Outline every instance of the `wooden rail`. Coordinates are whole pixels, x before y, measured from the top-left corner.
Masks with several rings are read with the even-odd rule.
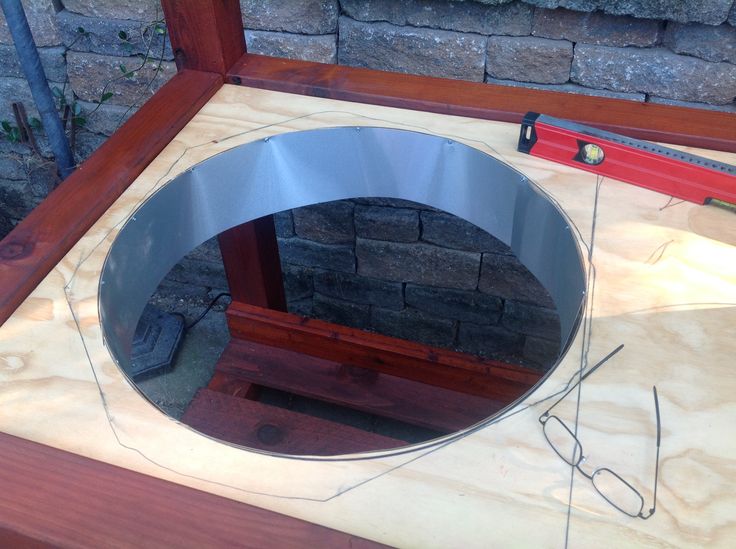
[[[201,432],[219,439],[247,447],[285,454],[330,456],[393,448],[408,445],[404,441],[380,435],[342,424],[243,398],[234,398],[223,393],[204,388],[198,391],[182,418],[183,422]]]
[[[227,310],[228,325],[233,336],[244,339],[350,365],[361,367],[447,389],[483,397],[511,402],[522,395],[541,378],[541,374],[531,369],[473,356],[330,323],[315,319],[308,319],[291,314],[269,310],[234,301]]]
[[[519,123],[526,112],[534,111],[591,125],[637,138],[732,152],[736,152],[736,114],[600,97],[470,82],[276,58],[245,53],[227,73],[225,82],[265,89],[439,113]]]
[[[270,547],[383,547],[372,542],[293,518],[94,460],[0,433],[0,546],[17,548],[30,547]]]

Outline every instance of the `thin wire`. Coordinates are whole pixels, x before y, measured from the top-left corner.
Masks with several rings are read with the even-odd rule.
[[[120,446],[136,453],[149,462],[170,472],[184,477],[250,494],[286,499],[326,502],[442,449],[484,429],[514,416],[554,397],[567,388],[574,377],[569,380],[564,388],[532,403],[522,404],[524,396],[501,412],[465,430],[449,437],[392,451],[363,456],[347,457],[324,457],[294,456],[264,452],[250,448],[244,448],[250,451],[278,458],[305,461],[334,462],[346,462],[384,459],[419,453],[410,459],[366,479],[340,489],[333,495],[323,499],[258,492],[184,473],[167,466],[149,457],[141,450],[122,441],[114,425],[114,419],[85,341],[81,327],[73,307],[72,286],[81,267],[102,244],[122,225],[135,218],[135,212],[173,171],[182,159],[191,151],[206,146],[224,143],[259,131],[326,114],[346,116],[390,124],[396,126],[421,130],[427,133],[447,138],[453,138],[463,142],[481,144],[501,159],[556,206],[568,223],[578,235],[580,245],[587,250],[589,261],[592,256],[592,244],[587,244],[580,228],[567,215],[558,201],[538,184],[521,172],[511,160],[484,140],[468,138],[451,134],[441,134],[427,127],[345,111],[324,110],[284,119],[239,132],[218,140],[211,140],[184,148],[165,172],[147,188],[133,209],[133,213],[113,225],[97,243],[81,256],[67,283],[63,288],[90,366],[110,429]],[[583,324],[586,325],[585,311],[583,311]],[[577,376],[582,375],[582,364]],[[598,192],[598,187],[596,193],[596,207]],[[214,156],[226,151],[221,151]]]
[[[558,400],[547,409],[545,413],[549,412],[563,400],[584,380],[624,348],[624,344],[621,344],[613,350],[591,368],[582,375],[578,379],[573,386],[568,389]]]
[[[593,257],[600,191],[604,178],[596,175],[596,188],[594,198],[590,240],[588,251],[588,279],[587,283],[588,293],[587,297],[589,306],[588,310],[584,316],[579,373],[579,381],[583,380],[583,371],[587,365],[591,342],[593,311],[595,292],[596,271]],[[569,540],[572,506],[573,489],[575,476],[575,466],[570,466],[570,474],[568,504],[565,533],[565,547],[569,546]],[[577,388],[575,420],[573,428],[573,434],[577,438],[578,433],[582,383],[578,382]]]

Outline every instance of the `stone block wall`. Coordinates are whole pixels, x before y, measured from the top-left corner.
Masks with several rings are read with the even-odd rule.
[[[276,214],[275,218],[289,310],[296,313],[420,342],[541,368],[549,367],[559,353],[559,321],[552,302],[546,291],[503,243],[479,228],[451,214],[412,202],[382,198],[362,198],[315,205]]]
[[[24,0],[23,4],[49,83],[57,98],[63,95],[67,103],[75,105],[75,112],[83,124],[75,130],[74,149],[76,161],[81,162],[90,154],[175,72],[172,53],[164,32],[156,30],[157,23],[162,30],[162,11],[157,0],[100,1],[88,0]],[[37,136],[40,156],[27,145],[9,141],[4,130],[0,136],[0,238],[6,234],[59,183],[43,131],[39,129],[33,133]],[[22,102],[31,118],[38,116],[27,84],[17,60],[15,49],[4,18],[0,12],[0,120],[16,127],[11,106],[13,102]]]
[[[302,0],[299,5],[310,6],[310,17],[296,18],[292,2],[243,0],[244,18],[251,52],[400,72],[585,94],[734,111],[736,92],[736,9],[732,0],[614,0],[486,0],[472,1],[424,0]]]
[[[736,0],[336,0],[240,0],[249,52],[466,80],[722,110],[736,112]],[[441,212],[413,204],[375,199],[322,205],[277,215],[278,234],[290,304],[295,311],[425,342],[543,366],[556,354],[557,319],[547,295],[504,246],[490,236]],[[81,162],[175,72],[171,49],[159,27],[162,15],[158,0],[23,0],[49,82],[86,122],[75,135],[75,155]],[[39,154],[0,135],[0,238],[4,235],[58,184],[42,130],[38,132]],[[217,245],[212,241],[183,260],[161,286],[168,304],[204,303],[225,286]],[[36,116],[28,87],[22,76],[4,19],[0,15],[0,119],[13,126],[11,102],[22,101],[31,116]]]

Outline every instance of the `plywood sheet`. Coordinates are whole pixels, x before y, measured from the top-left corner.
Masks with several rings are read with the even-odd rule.
[[[405,547],[569,546],[614,545],[729,546],[736,537],[736,439],[734,435],[736,380],[736,214],[671,200],[666,196],[516,153],[516,125],[224,86],[56,267],[0,330],[0,431],[387,543]],[[362,125],[392,127],[434,133],[464,142],[515,166],[543,189],[570,216],[584,253],[590,259],[586,318],[569,351],[555,371],[532,394],[500,416],[454,438],[402,452],[328,460],[282,458],[239,449],[202,436],[162,414],[124,379],[103,344],[96,299],[100,270],[118,229],[144,199],[178,173],[213,155],[243,143],[286,132],[325,127]],[[631,519],[612,508],[594,490],[589,480],[563,463],[546,442],[537,418],[574,377],[621,343],[626,347],[568,396],[554,411],[576,428],[586,454],[585,471],[606,466],[618,472],[641,491],[650,506],[654,479],[655,429],[652,384],[658,388],[663,421],[657,511],[649,520]],[[736,155],[692,150],[725,162],[736,163]]]

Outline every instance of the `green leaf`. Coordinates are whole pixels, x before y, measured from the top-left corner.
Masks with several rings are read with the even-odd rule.
[[[38,118],[34,117],[30,117],[29,122],[30,126],[34,129],[36,130],[40,130],[42,128],[42,124],[40,120]]]
[[[125,65],[123,64],[119,64],[119,67],[122,73],[125,74],[128,72],[128,71]]]
[[[76,126],[82,127],[87,123],[87,119],[84,117],[75,117],[74,116],[73,121]]]
[[[8,139],[12,142],[16,143],[20,142],[20,132],[18,128],[16,127],[12,127],[10,133],[9,131]]]
[[[125,41],[129,40],[129,38],[126,32],[122,30],[120,32],[119,30],[118,36],[121,40]]]
[[[111,92],[106,92],[101,96],[100,103],[102,103],[110,99],[113,95],[113,93]]]
[[[58,86],[53,86],[52,89],[52,94],[58,98],[62,98],[63,97],[63,93],[61,89]]]
[[[8,121],[6,120],[4,120],[1,122],[2,128],[6,133],[10,133],[12,127]]]
[[[160,35],[165,35],[166,33],[166,29],[164,26],[160,25],[156,25],[155,30],[156,33]]]
[[[84,28],[80,26],[80,27],[77,28],[77,31],[78,33],[83,35],[87,33],[86,32]]]
[[[75,101],[72,105],[72,111],[74,115],[78,115],[81,114],[82,109],[80,104],[79,103]]]
[[[130,79],[134,77],[135,73],[134,71],[128,71],[124,76],[125,78]]]

